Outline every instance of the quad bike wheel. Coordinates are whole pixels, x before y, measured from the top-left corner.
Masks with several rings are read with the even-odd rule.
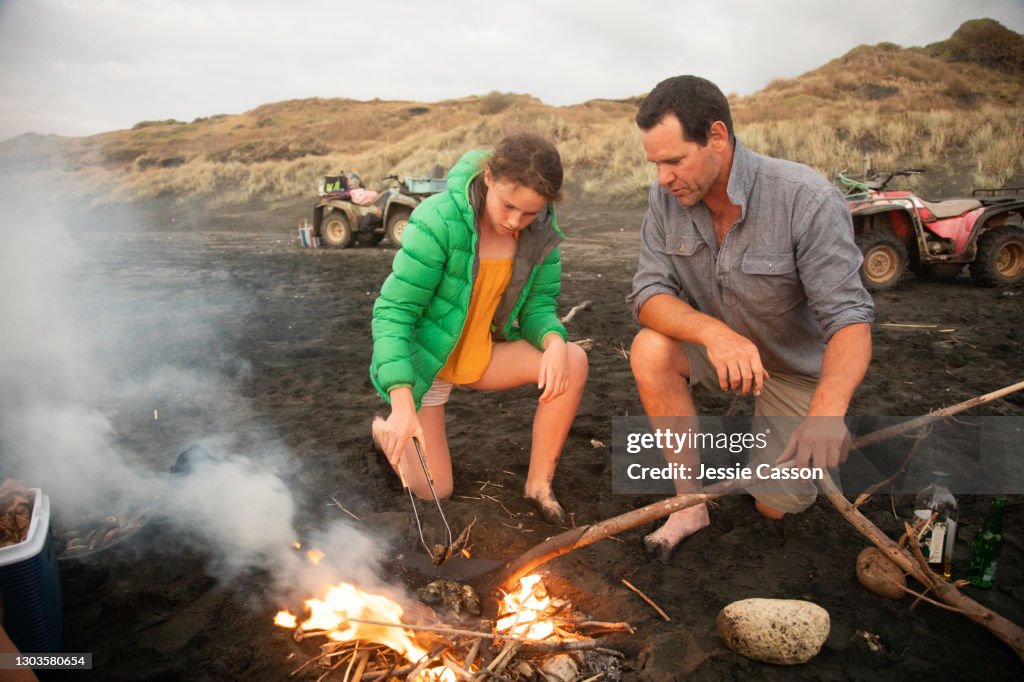
[[[345,248],[349,246],[354,242],[356,235],[349,222],[346,216],[337,211],[332,211],[325,216],[320,228],[320,234],[322,242],[326,246],[338,248]]]
[[[970,264],[971,275],[975,282],[985,286],[1009,286],[1024,281],[1024,228],[1007,226],[988,230],[979,237],[976,260]]]
[[[400,247],[402,236],[408,224],[411,213],[408,209],[402,208],[394,208],[388,217],[386,229],[387,235],[389,239],[396,247]]]
[[[861,270],[862,281],[870,291],[879,291],[894,288],[906,273],[908,262],[908,257],[905,245],[893,233],[886,231],[874,231],[861,234],[855,240],[862,253],[864,260]]]

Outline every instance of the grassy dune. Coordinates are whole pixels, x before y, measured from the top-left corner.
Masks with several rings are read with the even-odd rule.
[[[434,103],[309,99],[271,103],[241,114],[208,116],[191,121],[143,121],[129,129],[80,138],[26,135],[0,143],[0,178],[9,183],[44,180],[91,207],[160,200],[200,202],[211,208],[276,204],[312,197],[318,176],[353,169],[373,188],[387,175],[424,175],[435,163],[448,167],[468,148],[492,144],[509,131],[530,127],[556,140],[567,166],[571,194],[581,198],[641,203],[654,172],[644,160],[633,116],[640,98],[595,101],[555,108],[527,95],[493,93]],[[891,44],[860,47],[799,78],[776,81],[749,97],[730,96],[738,135],[755,150],[808,163],[829,178],[839,169],[927,167],[919,189],[941,193],[966,192],[973,186],[1024,185],[1024,37],[988,19],[966,23],[949,40],[922,48],[904,48]]]

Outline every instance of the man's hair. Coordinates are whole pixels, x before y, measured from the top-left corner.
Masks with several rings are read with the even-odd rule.
[[[487,163],[495,180],[507,181],[530,188],[549,201],[560,201],[563,179],[563,169],[560,156],[554,144],[540,135],[530,132],[520,132],[506,137],[500,142]]]
[[[730,141],[735,139],[729,104],[725,96],[715,84],[703,78],[690,75],[670,77],[660,82],[643,100],[635,119],[640,129],[644,131],[652,130],[667,114],[672,114],[680,121],[684,140],[706,146],[711,126],[715,121],[721,120],[727,128]]]

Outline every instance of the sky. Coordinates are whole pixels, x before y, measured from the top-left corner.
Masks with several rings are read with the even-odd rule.
[[[504,0],[495,3],[476,0],[391,0],[353,3],[317,0],[0,0],[0,141],[27,132],[78,136],[128,128],[140,121],[172,118],[187,122],[203,116],[241,113],[266,103],[306,97],[435,101],[497,91],[530,94],[553,106],[643,94],[664,77],[690,72],[714,80],[726,93],[751,94],[776,78],[792,78],[815,68],[861,44],[892,42],[909,48],[945,39],[965,20],[988,17],[1024,34],[1024,0],[857,0],[850,2],[811,0],[726,0],[695,2],[684,0]]]

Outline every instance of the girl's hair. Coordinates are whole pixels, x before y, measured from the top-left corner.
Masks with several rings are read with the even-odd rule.
[[[557,201],[561,199],[561,190],[563,179],[563,169],[559,153],[552,143],[538,134],[523,132],[507,136],[501,141],[487,161],[493,179],[509,182],[528,187],[550,201]]]

